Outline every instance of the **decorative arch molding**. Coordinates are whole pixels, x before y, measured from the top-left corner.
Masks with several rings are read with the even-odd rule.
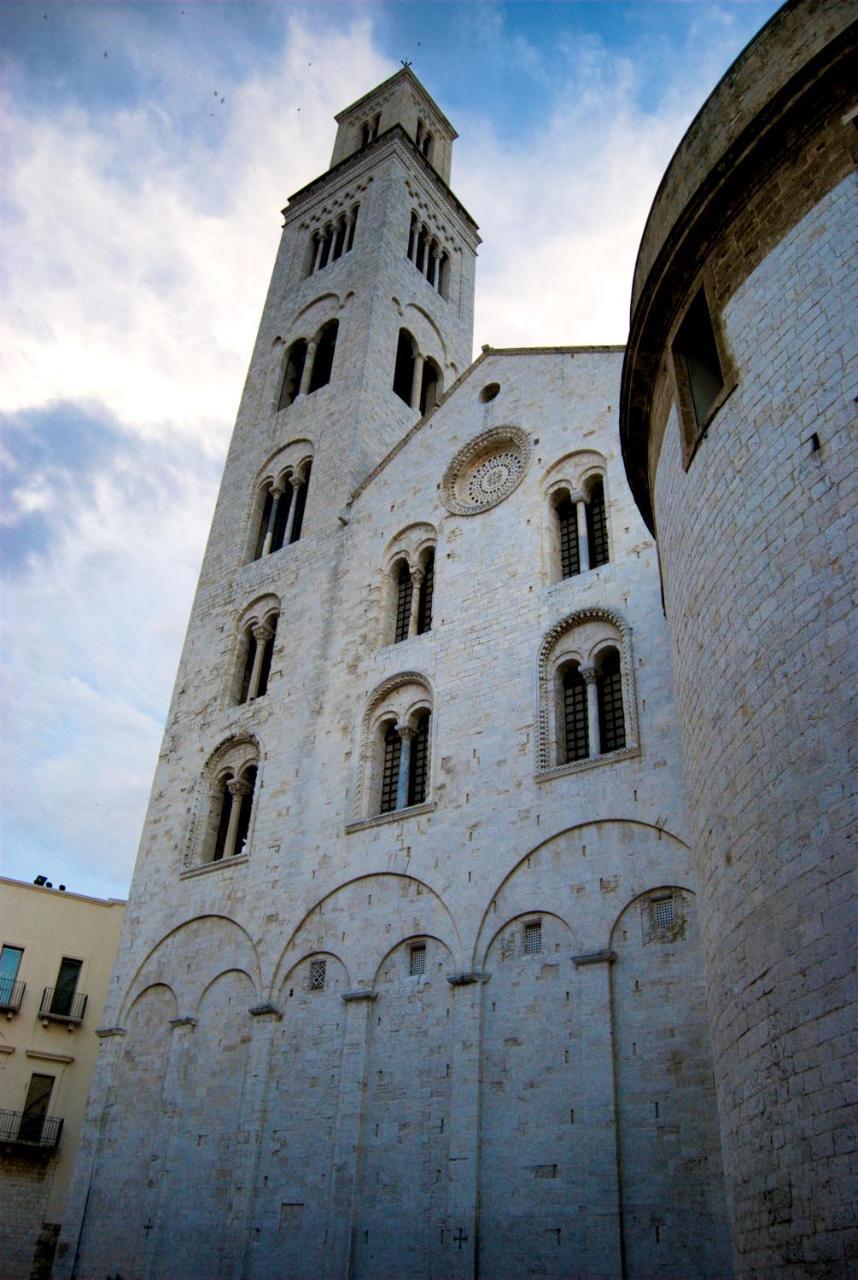
[[[398,559],[405,558],[411,564],[418,565],[421,557],[426,551],[436,546],[438,534],[434,525],[425,521],[417,521],[404,527],[388,541],[383,558],[383,572],[388,573]]]
[[[574,929],[570,921],[556,910],[542,907],[537,902],[534,906],[507,917],[488,937],[479,960],[475,963],[477,971],[483,973],[493,946],[501,935],[512,927],[522,924],[532,917],[537,917],[541,920],[552,919],[558,922],[568,933],[574,945],[578,945]]]
[[[204,849],[215,790],[227,771],[237,775],[252,765],[258,769],[255,790],[257,797],[260,790],[264,754],[261,741],[257,735],[248,731],[241,731],[228,736],[210,755],[197,781],[182,864],[184,872],[193,869],[202,864],[200,856]]]
[[[296,473],[304,477],[308,464],[312,463],[315,451],[314,443],[308,437],[299,437],[279,448],[270,455],[258,471],[253,485],[255,494],[266,484],[274,484],[287,473]]]
[[[373,772],[374,733],[381,718],[389,718],[406,725],[417,711],[426,709],[431,713],[434,709],[434,690],[428,677],[416,671],[404,671],[387,678],[370,694],[361,720],[352,807],[353,821],[360,822],[369,816],[371,780],[369,775]],[[415,697],[407,700],[396,696],[410,685],[421,692]],[[432,720],[432,732],[434,736],[434,714]],[[430,741],[430,758],[433,753]]]
[[[338,312],[342,311],[345,301],[338,293],[331,291],[321,293],[298,309],[291,318],[287,331],[291,332],[299,322],[311,312],[324,304],[333,305]]]
[[[171,930],[152,947],[137,969],[121,1001],[119,1022],[122,1026],[134,1002],[146,989],[159,985],[167,987],[174,993],[180,1015],[186,1015],[197,1007],[203,991],[224,972],[239,970],[246,973],[257,993],[261,988],[261,975],[258,954],[252,939],[246,930],[230,917],[218,914],[191,916]],[[211,954],[217,960],[206,973],[195,958],[193,963],[181,964],[184,957],[193,947],[192,935],[206,932]]]
[[[587,919],[595,924],[594,935],[579,940],[584,950],[605,948],[618,916],[614,892],[622,898],[621,914],[630,900],[652,891],[652,886],[660,883],[693,884],[690,847],[684,840],[665,828],[629,817],[601,818],[558,830],[522,855],[498,883],[485,908],[477,928],[471,954],[471,966],[478,969],[489,948],[484,938],[497,934],[492,919],[501,916],[507,920],[527,913],[532,907],[521,900],[532,893],[535,901],[550,900],[552,913],[558,914],[557,888],[539,886],[540,878],[553,877],[562,892],[569,893],[570,870],[574,868],[589,902]],[[616,876],[616,889],[609,887]]]
[[[257,597],[245,606],[238,618],[237,630],[241,631],[257,623],[262,623],[273,614],[279,615],[281,608],[281,603],[279,597],[273,593],[269,592]]]
[[[437,340],[440,349],[443,354],[443,360],[445,367],[449,367],[449,354],[446,342],[438,325],[428,312],[421,305],[414,303],[408,303],[404,309],[405,314],[410,311],[416,312],[431,329]]]
[[[172,1016],[176,1017],[178,1013],[178,1003],[175,991],[171,985],[163,981],[153,981],[138,991],[134,997],[123,1010],[121,1017],[122,1027],[127,1027],[128,1022],[132,1019],[135,1009],[145,998],[158,993],[159,998],[162,992],[172,1003]]]
[[[620,923],[630,910],[637,905],[642,907],[651,902],[662,899],[667,895],[680,895],[680,902],[684,897],[697,898],[696,891],[686,884],[673,881],[666,881],[652,884],[626,901],[617,914],[609,932],[609,946],[613,944]]]
[[[545,493],[551,497],[559,490],[566,490],[574,501],[583,499],[586,485],[593,477],[605,478],[607,470],[607,461],[603,454],[593,448],[568,453],[547,467],[544,478]]]
[[[427,942],[433,942],[442,947],[449,959],[449,967],[448,971],[452,971],[455,965],[455,957],[448,942],[437,934],[427,931],[416,931],[408,936],[404,936],[391,946],[385,954],[379,961],[372,978],[372,987],[377,988],[379,977],[384,966],[388,963],[396,952],[402,948],[414,943]]]
[[[536,774],[551,773],[558,768],[567,770],[591,763],[588,759],[572,765],[557,766],[551,759],[551,715],[554,704],[553,676],[555,664],[554,657],[560,642],[571,633],[592,623],[601,624],[616,632],[616,637],[607,636],[590,644],[587,653],[580,656],[586,661],[596,656],[600,649],[613,642],[619,644],[624,709],[626,722],[626,748],[612,755],[630,755],[639,750],[638,722],[633,672],[632,641],[632,627],[618,612],[608,607],[594,606],[570,613],[556,623],[544,636],[539,649],[537,664],[538,703],[536,746]],[[600,760],[611,757],[600,756]]]
[[[311,954],[324,952],[335,955],[348,974],[351,984],[368,985],[377,973],[382,959],[397,945],[409,938],[420,936],[436,938],[443,943],[458,964],[463,951],[458,929],[452,913],[443,899],[427,882],[403,873],[390,871],[358,876],[329,890],[307,911],[290,936],[276,963],[271,983],[272,1000],[281,988],[287,974]],[[381,925],[377,930],[352,928],[353,917],[346,905],[350,899],[358,899],[364,919],[376,912],[385,925],[407,916],[401,923],[401,937],[391,945],[390,936]],[[349,922],[343,930],[343,920],[338,919],[339,898]],[[368,954],[375,941],[381,954]],[[345,930],[346,942],[341,940]]]
[[[295,975],[310,959],[322,959],[332,961],[344,975],[343,987],[347,990],[351,983],[348,967],[340,954],[330,948],[311,948],[293,957],[289,968],[281,972],[279,978],[272,981],[272,993],[274,1005],[281,1013],[284,1011],[282,993],[291,981],[295,982]]]
[[[199,993],[197,1001],[192,1014],[198,1017],[205,1001],[215,987],[226,978],[237,975],[246,980],[250,988],[248,995],[248,1009],[253,1007],[256,1002],[256,994],[259,987],[245,967],[231,967],[221,971],[211,979]]]

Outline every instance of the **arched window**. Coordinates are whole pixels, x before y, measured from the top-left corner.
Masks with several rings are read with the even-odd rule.
[[[312,393],[329,383],[331,375],[338,331],[338,320],[332,320],[325,325],[317,339],[311,374],[307,393]]]
[[[440,295],[446,299],[448,296],[449,256],[445,250],[440,255],[438,262],[437,285],[437,289]]]
[[[584,679],[577,664],[571,664],[563,670],[561,683],[563,740],[561,745],[562,763],[568,763],[586,758],[589,754],[588,715],[586,687]]]
[[[259,761],[258,748],[250,737],[235,740],[219,749],[210,760],[201,783],[200,816],[194,823],[185,858],[185,866],[225,862],[247,853],[251,829]]]
[[[624,621],[610,609],[594,608],[577,611],[558,623],[545,637],[539,654],[539,715],[537,741],[537,772],[546,773],[558,768],[580,767],[597,759],[629,754],[637,750],[637,723],[634,692],[630,632]]]
[[[340,214],[335,220],[312,232],[307,253],[305,276],[309,276],[350,252],[353,245],[359,209],[359,204],[355,203],[349,210]]]
[[[595,568],[608,562],[609,554],[603,480],[597,477],[589,484],[586,506],[587,533],[589,548],[590,567]]]
[[[439,241],[421,221],[417,213],[412,211],[406,253],[408,258],[434,289],[446,299],[448,292],[449,255],[442,247]]]
[[[411,570],[406,560],[399,563],[397,578],[396,610],[394,636],[394,644],[409,638],[413,589]]]
[[[427,358],[424,363],[422,377],[419,408],[422,417],[436,405],[441,383],[441,374],[438,366],[432,359]]]
[[[599,652],[596,663],[596,675],[600,736],[600,748],[602,753],[611,752],[625,748],[626,742],[620,658],[618,651],[612,647]]]
[[[595,469],[604,465],[601,455],[588,451],[557,462],[549,473],[563,477],[553,479],[548,490],[552,580],[560,580],[600,567],[610,560],[610,550],[603,474]]]
[[[354,793],[355,822],[425,804],[429,801],[430,775],[432,695],[426,678],[415,672],[406,672],[386,680],[370,699],[363,721],[360,752],[357,757],[358,771]]]
[[[306,458],[294,465],[289,465],[274,479],[264,481],[256,510],[259,512],[252,558],[257,559],[280,550],[285,546],[298,541],[301,534],[311,473],[311,459]],[[291,450],[306,447],[305,441],[283,451],[288,455]]]
[[[432,606],[434,590],[434,571],[435,559],[434,550],[430,550],[426,556],[423,566],[423,576],[420,585],[420,594],[417,618],[417,634],[423,634],[431,630],[432,620]]]
[[[287,357],[278,405],[278,412],[292,404],[299,393],[307,354],[307,341],[299,339],[292,344]]]
[[[407,250],[407,256],[411,261],[414,255],[416,240],[419,233],[419,221],[416,213],[412,212],[410,222],[408,243]]]
[[[236,700],[240,705],[266,695],[276,635],[278,616],[276,611],[268,610],[262,620],[256,615],[248,621],[243,629],[241,646],[243,653],[242,671]]]
[[[413,337],[406,329],[400,329],[399,334],[396,354],[393,385],[393,390],[404,402],[410,406],[412,402],[412,390],[414,378],[415,355],[416,349]]]

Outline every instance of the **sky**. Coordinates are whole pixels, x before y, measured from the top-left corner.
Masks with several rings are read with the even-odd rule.
[[[275,254],[286,197],[327,168],[335,132],[334,115],[408,61],[461,135],[454,148],[452,188],[481,226],[474,347],[622,343],[626,337],[631,276],[640,236],[658,182],[685,129],[729,64],[777,8],[773,0],[658,0],[496,3],[492,0],[282,3],[195,0],[0,3],[0,290],[0,426],[2,574],[2,873],[29,882],[39,873],[80,893],[123,897],[127,892],[175,673],[223,463]]]

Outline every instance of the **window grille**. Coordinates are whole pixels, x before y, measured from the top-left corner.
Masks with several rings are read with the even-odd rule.
[[[598,676],[598,696],[601,749],[603,753],[621,749],[626,745],[621,675],[619,656],[616,650],[610,650],[601,661]]]
[[[560,547],[561,573],[563,579],[580,573],[580,562],[576,506],[567,495],[557,504],[556,509]]]
[[[540,953],[542,949],[541,921],[527,923],[524,928],[524,953],[527,955]]]
[[[609,555],[603,482],[597,479],[592,485],[586,506],[590,567],[594,568],[609,562]]]
[[[425,713],[419,721],[411,743],[411,754],[409,764],[409,778],[408,805],[423,803],[426,797],[428,774],[428,759],[430,715]]]
[[[654,922],[657,929],[664,930],[668,930],[673,928],[675,921],[673,896],[667,898],[659,899],[654,902]]]
[[[408,638],[413,585],[409,567],[405,562],[400,565],[397,583],[397,600],[394,642],[398,643]]]
[[[415,944],[410,947],[409,954],[409,976],[424,976],[426,969],[426,944]]]
[[[380,806],[380,813],[392,812],[396,808],[401,742],[397,729],[391,723],[386,730],[384,740],[384,752]]]
[[[310,961],[309,972],[309,987],[310,991],[319,991],[324,990],[326,977],[326,959],[316,959]]]
[[[434,590],[434,553],[427,560],[425,564],[418,611],[417,630],[418,634],[422,634],[431,630],[432,618],[432,606]]]
[[[565,764],[585,758],[589,755],[587,697],[585,683],[577,667],[569,667],[563,674],[563,717]]]

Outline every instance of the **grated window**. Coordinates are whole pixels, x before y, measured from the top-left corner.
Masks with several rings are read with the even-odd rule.
[[[420,717],[412,742],[409,772],[408,805],[424,803],[427,792],[429,756],[428,758],[430,716],[428,712]]]
[[[585,683],[577,667],[570,667],[563,674],[563,696],[564,764],[587,758],[589,753],[587,699]]]
[[[560,545],[561,575],[565,578],[578,574],[580,570],[580,563],[576,506],[567,495],[555,506]]]
[[[623,749],[626,744],[622,690],[622,682],[619,655],[615,649],[606,653],[600,665],[598,679],[598,697],[601,749],[603,753]]]
[[[310,991],[319,991],[324,990],[326,977],[326,959],[317,959],[310,962],[309,981],[309,987]]]
[[[410,947],[409,954],[409,976],[424,976],[426,969],[426,944],[415,944]]]
[[[524,953],[528,955],[540,953],[542,949],[541,921],[526,924],[524,930]]]
[[[394,725],[390,724],[385,732],[384,743],[384,753],[379,813],[386,813],[395,810],[396,805],[401,747],[401,739]]]
[[[417,623],[417,634],[423,634],[431,630],[432,618],[432,606],[434,590],[434,551],[429,556],[424,566],[424,573],[420,596]]]
[[[656,900],[654,904],[654,912],[655,924],[657,928],[666,930],[672,928],[675,922],[674,909],[674,902],[672,897]]]
[[[590,560],[590,567],[595,568],[608,562],[609,556],[606,515],[603,482],[599,480],[593,482],[590,492],[589,500],[586,505],[586,511]]]
[[[413,586],[409,566],[403,562],[400,567],[397,583],[397,598],[394,643],[398,643],[408,638]]]

